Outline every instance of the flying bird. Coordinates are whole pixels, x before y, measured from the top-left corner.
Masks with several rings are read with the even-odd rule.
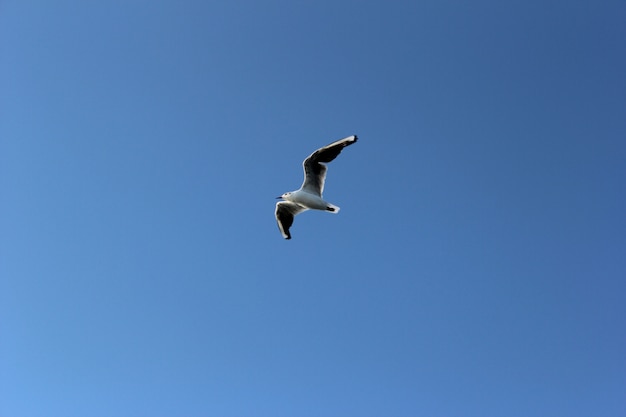
[[[305,176],[304,181],[300,189],[295,191],[284,193],[276,199],[283,199],[276,204],[275,215],[279,229],[285,239],[291,239],[291,235],[289,230],[293,223],[294,217],[300,213],[310,209],[322,210],[337,214],[341,208],[325,201],[322,196],[327,170],[327,166],[324,164],[334,160],[344,148],[358,141],[356,134],[339,140],[319,149],[314,152],[303,161],[303,168]]]

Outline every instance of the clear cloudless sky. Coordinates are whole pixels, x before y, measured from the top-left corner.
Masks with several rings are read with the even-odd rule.
[[[626,416],[626,3],[622,0],[203,1],[145,0],[77,1],[7,0],[0,2],[0,415],[8,417],[363,416],[615,416]],[[338,215],[311,211],[296,217],[290,242],[282,239],[274,219],[275,196],[301,186],[303,158],[319,147],[354,133],[361,138],[330,164],[324,197],[343,209]]]

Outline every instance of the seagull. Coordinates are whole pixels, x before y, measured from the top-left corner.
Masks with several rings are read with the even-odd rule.
[[[291,235],[289,230],[293,223],[294,217],[300,213],[310,209],[322,210],[334,213],[339,213],[340,207],[327,202],[322,198],[327,169],[326,163],[333,161],[340,153],[344,148],[358,141],[357,135],[353,135],[334,142],[315,151],[303,161],[303,168],[305,176],[304,181],[300,189],[295,191],[284,193],[276,199],[283,199],[276,204],[275,215],[279,230],[285,239],[291,239]]]

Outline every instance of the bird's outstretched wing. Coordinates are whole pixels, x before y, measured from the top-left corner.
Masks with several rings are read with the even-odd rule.
[[[299,204],[293,202],[285,201],[281,201],[276,204],[275,216],[277,221],[278,227],[281,233],[285,239],[291,239],[291,235],[289,230],[294,221],[294,217],[298,214],[309,209]]]
[[[333,161],[345,147],[355,143],[358,139],[357,135],[353,135],[334,142],[315,151],[303,161],[303,168],[305,177],[301,188],[306,191],[317,195],[321,197],[323,192],[327,168],[324,164]]]

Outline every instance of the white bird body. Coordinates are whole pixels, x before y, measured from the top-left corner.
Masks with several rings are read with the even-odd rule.
[[[312,209],[328,211],[336,213],[341,209],[339,207],[327,202],[320,196],[314,194],[302,189],[288,193],[285,193],[282,197],[284,200],[299,204],[307,208],[308,209]]]
[[[325,163],[330,162],[336,158],[344,147],[348,146],[354,143],[358,140],[357,136],[353,135],[334,142],[317,150],[307,157],[303,162],[303,168],[305,176],[304,181],[300,189],[295,191],[284,193],[279,198],[283,200],[276,204],[275,215],[279,229],[285,239],[291,239],[291,235],[289,229],[293,223],[295,215],[310,209],[328,211],[337,214],[341,208],[324,200],[322,195],[324,187],[327,169]]]

